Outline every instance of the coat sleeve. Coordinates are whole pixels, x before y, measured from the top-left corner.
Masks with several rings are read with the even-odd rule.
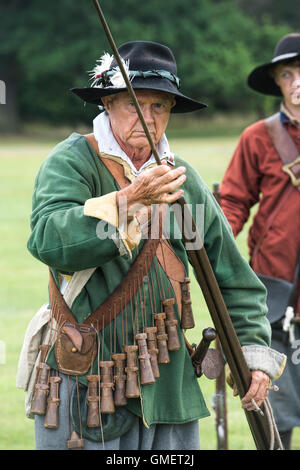
[[[265,346],[270,346],[270,324],[266,317],[267,310],[266,303],[266,290],[249,265],[247,261],[240,253],[233,235],[232,230],[222,210],[209,189],[193,169],[187,173],[187,181],[184,186],[186,201],[192,204],[193,209],[198,205],[203,205],[203,221],[196,216],[195,220],[201,220],[197,224],[200,234],[203,238],[204,246],[233,324],[241,345],[255,344]]]
[[[240,253],[233,236],[232,231],[220,208],[209,193],[206,200],[206,228],[204,241],[205,247],[230,316],[241,345],[255,344],[265,346],[269,346],[271,333],[270,324],[266,317],[267,310],[266,303],[266,290],[249,265],[247,261]]]
[[[223,211],[232,228],[235,237],[242,230],[243,226],[247,221],[249,217],[251,207],[258,202],[260,193],[260,185],[261,177],[259,169],[259,165],[258,156],[256,150],[257,138],[251,136],[249,128],[242,135],[240,139],[231,161],[225,173],[220,189],[220,204]]]
[[[279,378],[284,368],[286,360],[285,355],[273,350],[269,347],[271,340],[271,327],[266,315],[267,311],[266,300],[266,289],[239,251],[233,236],[232,230],[223,212],[208,188],[199,177],[193,175],[194,180],[186,194],[190,201],[197,200],[197,204],[201,203],[204,208],[203,228],[202,233],[205,248],[214,273],[236,333],[243,350],[247,364],[251,370],[259,369],[267,373],[271,379]]]
[[[49,266],[63,272],[72,272],[102,265],[121,255],[118,243],[122,245],[122,237],[117,228],[107,222],[107,236],[99,236],[97,228],[100,219],[84,215],[84,205],[88,199],[101,195],[101,187],[99,187],[99,170],[90,155],[82,152],[82,147],[78,148],[76,141],[68,145],[59,144],[42,165],[36,179],[33,196],[31,220],[31,233],[27,246],[32,255]],[[127,250],[124,246],[124,255]]]

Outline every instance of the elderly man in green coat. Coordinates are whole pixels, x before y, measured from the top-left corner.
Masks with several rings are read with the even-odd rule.
[[[259,406],[267,395],[271,380],[281,375],[286,357],[270,349],[270,325],[266,318],[265,289],[238,251],[229,225],[208,189],[192,166],[171,152],[165,133],[171,112],[185,113],[203,108],[203,104],[180,93],[175,58],[168,47],[153,42],[133,41],[122,45],[119,50],[162,164],[157,166],[147,139],[114,58],[105,53],[94,69],[92,87],[72,89],[84,101],[103,107],[95,120],[92,134],[84,136],[75,133],[57,145],[42,165],[35,182],[31,223],[32,232],[28,244],[31,254],[50,267],[50,300],[54,327],[44,364],[52,382],[60,383],[59,398],[49,394],[48,402],[58,406],[59,423],[52,428],[44,422],[45,417],[35,413],[37,449],[65,449],[67,439],[69,448],[85,445],[85,449],[199,449],[198,420],[209,415],[186,345],[183,296],[189,291],[186,282],[189,270],[188,256],[177,226],[170,214],[170,207],[183,193],[194,214],[202,207],[201,230],[208,255],[241,345],[246,347],[245,356],[252,373],[252,383],[241,404],[246,410],[253,410],[253,399]],[[75,275],[88,271],[90,275],[69,306],[62,300]],[[158,237],[151,236],[154,225],[153,208],[162,207]],[[38,376],[35,390],[43,390]],[[175,343],[171,348],[171,336]]]

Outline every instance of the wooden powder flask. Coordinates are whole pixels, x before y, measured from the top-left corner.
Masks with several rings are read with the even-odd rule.
[[[49,378],[50,390],[48,399],[47,404],[48,404],[47,409],[46,415],[44,421],[44,427],[50,429],[57,429],[59,426],[59,417],[58,410],[60,402],[59,393],[59,386],[62,380],[59,376],[53,376]]]
[[[115,409],[113,397],[113,389],[114,385],[113,378],[113,371],[114,361],[99,361],[99,365],[101,369],[100,376],[100,386],[101,390],[100,399],[100,413],[107,414],[114,413]]]
[[[46,411],[47,402],[47,398],[49,391],[49,385],[50,367],[45,362],[49,346],[47,345],[40,345],[39,348],[41,352],[40,361],[37,367],[38,371],[37,376],[35,387],[34,395],[31,408],[31,413],[39,415],[45,415]]]
[[[86,399],[87,403],[87,426],[92,428],[101,426],[100,425],[99,402],[99,377],[96,375],[87,375],[88,385],[88,394]]]
[[[164,312],[160,313],[152,314],[157,328],[157,336],[156,334],[158,349],[158,355],[157,360],[159,364],[165,364],[170,362],[170,358],[169,357],[167,341],[168,337],[165,330],[165,322],[166,315]]]
[[[147,333],[138,333],[135,337],[138,343],[139,353],[138,357],[140,365],[140,379],[142,385],[146,385],[153,384],[155,380],[152,369],[150,359],[150,355],[148,351],[147,344]]]
[[[190,294],[190,282],[191,282],[189,277],[185,277],[183,282],[181,284],[182,307],[181,326],[182,329],[189,329],[194,328],[195,324],[192,308],[192,304]]]
[[[126,389],[126,380],[125,367],[126,355],[127,354],[123,353],[112,354],[112,358],[114,362],[114,382],[115,386],[114,395],[114,402],[115,406],[125,406],[127,403],[127,399],[125,395]]]
[[[70,450],[80,450],[84,448],[85,442],[84,444],[84,439],[80,438],[77,432],[75,431],[73,431],[69,440],[67,440],[67,448]]]
[[[150,360],[153,373],[155,379],[160,377],[160,374],[158,364],[158,352],[156,335],[157,331],[157,327],[147,327],[145,328],[145,332],[147,335],[147,341],[148,351],[150,356]]]
[[[138,373],[137,360],[136,353],[137,355],[138,345],[128,345],[124,347],[126,353],[127,361],[127,365],[125,371],[127,375],[126,386],[126,391],[125,396],[128,398],[136,398],[140,396],[140,392],[138,382]]]
[[[166,318],[165,324],[167,329],[168,341],[167,340],[169,350],[176,350],[180,349],[180,343],[177,330],[178,320],[177,320],[174,308],[175,302],[175,298],[169,298],[162,301],[166,315],[167,319]]]

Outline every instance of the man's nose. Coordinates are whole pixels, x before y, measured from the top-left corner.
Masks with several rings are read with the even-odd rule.
[[[295,87],[299,87],[300,79],[300,68],[296,70],[295,69],[293,76],[293,81],[292,86]]]
[[[153,121],[153,110],[151,105],[143,105],[142,108],[142,113],[146,122],[150,122]]]
[[[300,75],[299,78],[294,80],[291,86],[292,91],[294,91],[299,90],[300,86]]]

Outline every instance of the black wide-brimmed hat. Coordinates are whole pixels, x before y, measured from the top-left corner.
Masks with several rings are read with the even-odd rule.
[[[282,96],[281,90],[276,84],[270,73],[273,67],[277,64],[296,59],[300,59],[300,33],[292,33],[283,37],[276,45],[273,58],[270,62],[257,67],[252,71],[248,77],[248,85],[254,90],[264,94],[276,96]]]
[[[192,99],[186,96],[179,91],[180,81],[177,75],[177,68],[175,59],[171,50],[166,46],[155,42],[145,41],[132,41],[121,45],[118,49],[120,55],[124,62],[124,65],[132,84],[133,89],[137,90],[147,89],[169,93],[175,96],[176,100],[176,105],[172,108],[171,112],[180,113],[195,111],[208,106],[205,104]],[[106,53],[102,57],[92,72],[92,83],[90,87],[82,88],[73,88],[70,90],[87,103],[99,105],[103,104],[101,100],[102,97],[112,95],[126,90],[126,85],[120,71],[117,63],[113,56]]]

